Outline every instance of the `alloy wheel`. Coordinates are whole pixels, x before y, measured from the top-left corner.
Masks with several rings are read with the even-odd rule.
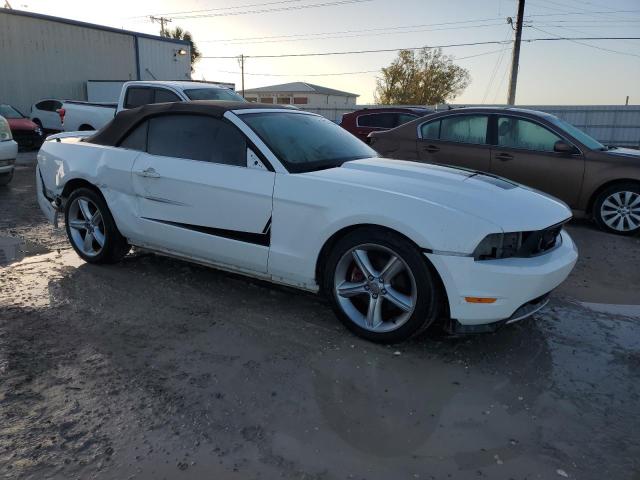
[[[99,255],[103,248],[105,243],[105,229],[103,217],[96,204],[86,197],[81,196],[74,198],[69,208],[68,219],[70,236],[76,248],[86,255],[91,257]]]
[[[603,221],[607,226],[616,231],[623,232],[627,232],[635,230],[640,227],[640,194],[630,191],[619,191],[608,196],[601,205],[600,214]]]
[[[415,309],[417,301],[417,292],[416,281],[410,268],[400,256],[389,248],[374,244],[363,244],[350,249],[340,259],[335,270],[334,281],[335,296],[341,308],[351,321],[362,328],[377,333],[389,332],[398,329],[409,320]]]

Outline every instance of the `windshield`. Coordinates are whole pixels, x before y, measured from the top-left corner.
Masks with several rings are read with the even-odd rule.
[[[18,110],[11,106],[6,104],[0,104],[0,116],[2,116],[6,118],[7,119],[18,119],[25,118]]]
[[[607,148],[602,144],[581,130],[567,122],[558,118],[554,116],[551,116],[550,120],[555,124],[588,148],[592,150],[607,150]]]
[[[300,113],[276,112],[267,112],[241,115],[242,120],[249,125],[286,167],[289,172],[298,173],[336,167],[347,161],[378,156],[378,154],[364,143],[342,128],[325,118],[320,116]]]
[[[196,89],[190,89],[184,90],[184,92],[190,100],[213,100],[236,101],[245,101],[240,95],[230,89],[222,88],[198,88]]]

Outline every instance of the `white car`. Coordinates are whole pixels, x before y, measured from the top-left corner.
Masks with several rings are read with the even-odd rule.
[[[328,295],[339,318],[354,332],[373,341],[396,342],[417,334],[444,317],[450,330],[458,332],[487,331],[530,314],[545,305],[547,295],[567,277],[577,260],[577,250],[562,225],[572,217],[569,208],[558,200],[486,174],[438,166],[377,158],[373,149],[323,117],[298,110],[235,102],[195,102],[152,105],[120,113],[110,125],[94,135],[70,134],[48,137],[37,158],[38,203],[52,221],[58,210],[64,212],[67,233],[74,250],[89,263],[118,262],[134,245],[156,252]]]
[[[4,117],[0,116],[0,186],[7,185],[13,177],[15,161],[18,153],[18,145],[13,139],[11,131],[8,122]]]
[[[119,98],[118,103],[97,103],[78,101],[65,101],[58,110],[64,131],[90,131],[99,129],[113,119],[114,115],[123,110],[135,108],[148,104],[172,102],[187,102],[199,100],[245,101],[240,95],[227,87],[217,84],[188,81],[131,81],[123,84]]]

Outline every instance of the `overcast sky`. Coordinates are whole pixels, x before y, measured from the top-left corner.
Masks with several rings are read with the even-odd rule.
[[[513,39],[513,33],[505,18],[516,15],[517,0],[181,0],[55,0],[10,0],[14,8],[157,34],[160,26],[151,23],[146,16],[163,14],[173,19],[171,27],[178,25],[191,31],[204,56],[263,55],[401,48]],[[585,41],[596,48],[566,41],[523,43],[517,100],[521,104],[621,104],[629,94],[631,103],[640,105],[640,40]],[[377,71],[391,62],[396,54],[388,52],[332,56],[287,58],[248,58],[245,65],[245,87],[249,88],[301,80],[360,94],[359,103],[372,103]],[[640,36],[640,0],[527,0],[525,38],[564,36]],[[496,44],[446,48],[445,52],[470,71],[472,83],[455,103],[505,103],[511,51]],[[201,59],[193,78],[240,83],[239,67],[236,59]],[[369,72],[348,75],[314,76],[318,74]],[[308,9],[301,6],[335,3]],[[592,13],[622,11],[618,13]]]

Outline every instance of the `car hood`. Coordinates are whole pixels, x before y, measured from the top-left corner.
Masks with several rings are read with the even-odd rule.
[[[640,160],[640,150],[627,148],[616,148],[611,150],[607,150],[605,153],[608,155],[618,156],[633,157]]]
[[[340,182],[367,187],[389,193],[413,197],[417,200],[439,205],[481,218],[499,227],[506,232],[539,230],[565,221],[571,217],[571,211],[563,202],[550,196],[498,177],[472,171],[441,166],[407,161],[378,158],[372,158],[346,162],[341,167],[312,172],[308,174]]]
[[[17,130],[23,130],[34,131],[37,127],[37,125],[29,119],[25,118],[19,119],[7,119],[7,120],[12,131]]]

